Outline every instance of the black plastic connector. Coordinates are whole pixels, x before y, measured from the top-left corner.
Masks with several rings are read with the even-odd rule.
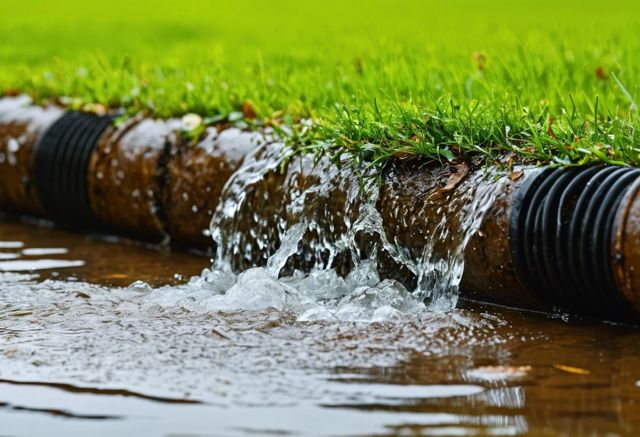
[[[618,207],[629,186],[640,176],[640,169],[602,165],[597,166],[555,169],[548,168],[535,175],[530,176],[516,194],[510,219],[510,231],[509,240],[511,255],[517,274],[525,286],[549,306],[597,315],[613,315],[617,318],[624,318],[628,307],[623,301],[615,284],[612,267],[612,241],[613,224]]]
[[[94,114],[69,111],[48,128],[38,143],[35,161],[35,180],[38,194],[44,208],[52,218],[60,223],[86,227],[92,226],[95,221],[88,198],[87,173],[91,154],[95,149],[101,136],[113,120],[113,116],[99,116]]]

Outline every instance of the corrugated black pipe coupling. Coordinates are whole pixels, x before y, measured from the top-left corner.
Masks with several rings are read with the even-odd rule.
[[[638,307],[634,284],[625,284],[625,271],[640,265],[621,265],[632,260],[634,254],[617,247],[620,240],[631,241],[629,236],[622,235],[627,231],[627,212],[634,202],[640,174],[640,169],[615,166],[600,166],[568,168],[547,168],[528,178],[515,196],[510,219],[509,247],[516,272],[524,286],[546,304],[554,308],[620,319],[633,319],[633,309]],[[630,250],[640,252],[640,243]]]
[[[99,116],[94,114],[71,111],[66,113],[46,130],[39,142],[36,149],[34,178],[39,198],[48,215],[61,223],[85,226],[96,222],[89,203],[87,184],[87,175],[90,158],[101,136],[112,122],[114,116]]]

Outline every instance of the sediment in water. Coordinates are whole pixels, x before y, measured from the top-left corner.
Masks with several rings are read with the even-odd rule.
[[[459,292],[464,297],[524,308],[545,309],[567,302],[549,300],[547,294],[526,282],[514,264],[512,243],[513,220],[519,213],[517,195],[525,182],[538,175],[528,168],[510,174],[468,163],[451,164],[408,159],[391,160],[379,178],[370,177],[365,169],[352,169],[347,159],[339,167],[324,157],[285,155],[290,151],[270,132],[249,133],[233,128],[219,131],[209,126],[196,142],[184,132],[189,128],[180,120],[156,120],[135,118],[121,125],[109,127],[101,136],[82,175],[88,187],[86,202],[99,224],[109,229],[158,242],[170,238],[174,243],[216,252],[216,259],[237,271],[263,265],[271,275],[295,275],[296,271],[313,272],[333,270],[341,277],[352,276],[366,284],[370,277],[398,280],[437,310],[455,306]],[[30,107],[24,98],[0,99],[0,151],[13,158],[0,163],[0,207],[34,214],[51,215],[29,182],[37,178],[32,163],[44,133],[63,113],[62,109]],[[635,253],[640,246],[635,217],[637,189],[630,189],[615,217],[611,262],[623,307],[640,309],[635,271],[640,262]],[[585,305],[567,306],[581,312]]]

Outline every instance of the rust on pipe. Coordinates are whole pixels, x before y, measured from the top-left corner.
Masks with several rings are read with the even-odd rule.
[[[91,158],[88,170],[89,201],[95,215],[101,223],[112,229],[145,239],[160,241],[166,237],[166,219],[161,203],[161,194],[166,181],[165,169],[170,149],[177,141],[175,130],[181,126],[178,120],[165,121],[148,119],[133,119],[121,126],[113,129],[103,136]]]
[[[41,215],[45,212],[38,196],[34,176],[34,172],[37,144],[44,131],[64,114],[60,108],[53,106],[42,107],[30,105],[30,100],[26,96],[0,98],[0,207],[6,210],[30,214]]]
[[[619,206],[614,223],[614,228],[612,246],[612,257],[611,262],[613,266],[616,285],[624,298],[635,311],[640,315],[640,180],[637,180],[630,188]]]
[[[194,145],[189,139],[184,139],[171,149],[171,156],[167,163],[167,173],[166,188],[163,192],[163,201],[169,233],[173,242],[183,245],[204,248],[211,247],[211,237],[207,234],[211,219],[218,203],[225,183],[240,166],[246,156],[266,141],[262,135],[231,128],[218,132],[217,128],[209,127],[205,132],[201,140]]]
[[[465,269],[460,286],[462,291],[466,296],[482,301],[492,302],[504,305],[539,310],[545,310],[545,304],[522,284],[514,267],[510,252],[508,235],[514,195],[526,179],[522,177],[514,181],[508,179],[506,183],[493,204],[487,212],[484,220],[478,230],[471,238],[465,252]]]
[[[417,258],[430,237],[424,230],[437,227],[445,214],[437,211],[446,210],[446,219],[450,234],[462,234],[465,230],[459,221],[461,209],[464,203],[457,200],[463,194],[451,187],[480,169],[465,165],[458,168],[433,162],[426,167],[421,161],[408,162],[396,161],[385,175],[379,207],[384,219],[386,233],[411,251]],[[460,285],[461,295],[467,298],[504,305],[534,309],[545,309],[544,304],[520,282],[514,267],[509,248],[509,226],[514,194],[529,175],[513,180],[504,177],[502,186],[494,201],[487,211],[477,232],[473,233],[464,251],[464,271]],[[461,242],[445,238],[437,240],[433,250],[444,258],[452,246]],[[412,217],[415,221],[407,223],[396,214],[400,209],[405,217]],[[386,268],[393,271],[398,269],[392,264]]]

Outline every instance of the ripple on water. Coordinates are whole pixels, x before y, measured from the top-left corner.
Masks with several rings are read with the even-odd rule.
[[[107,288],[85,283],[48,280],[38,283],[29,275],[3,273],[3,302],[0,308],[0,332],[3,337],[2,374],[21,380],[43,380],[105,388],[129,388],[154,395],[195,399],[226,405],[285,405],[295,399],[338,402],[369,401],[378,395],[372,390],[355,393],[341,384],[328,386],[323,375],[335,368],[393,367],[417,354],[436,357],[457,350],[463,355],[482,345],[494,347],[504,341],[494,330],[504,322],[493,316],[460,310],[444,313],[410,309],[399,319],[395,317],[383,322],[361,321],[336,322],[337,315],[328,320],[303,321],[300,316],[307,312],[304,295],[290,285],[274,281],[258,271],[248,279],[238,278],[236,292],[224,294],[191,284],[153,289],[140,283],[128,288]],[[263,288],[262,297],[253,301],[245,299],[251,286]],[[326,304],[327,311],[335,315],[341,306],[340,299]],[[469,396],[474,393],[458,393],[454,386],[448,395]],[[363,292],[359,291],[349,299],[351,305]],[[364,299],[363,307],[368,308],[373,300]],[[208,302],[199,306],[197,299]],[[271,281],[263,287],[262,280]]]
[[[20,241],[0,241],[0,249],[19,249],[23,247],[24,243]]]
[[[71,260],[49,259],[38,259],[34,260],[22,260],[0,261],[0,271],[29,271],[46,270],[64,268],[78,267],[82,266],[86,263],[81,260]]]

